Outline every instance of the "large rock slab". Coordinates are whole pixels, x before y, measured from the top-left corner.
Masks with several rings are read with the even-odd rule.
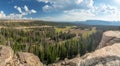
[[[120,43],[116,43],[110,46],[107,46],[103,48],[97,50],[91,53],[86,54],[82,57],[72,59],[67,61],[63,61],[55,64],[55,63],[52,65],[49,66],[120,66]]]
[[[85,59],[81,60],[78,66],[120,66],[120,43],[116,43],[110,46],[107,46],[103,48],[99,49],[94,52],[89,54]]]
[[[21,65],[26,66],[43,66],[43,65],[40,61],[38,57],[31,53],[23,52],[18,52],[18,54],[17,55]]]
[[[11,47],[7,46],[0,45],[0,66],[43,66],[43,65],[40,61],[38,57],[31,53],[23,52],[18,52],[16,56],[16,54],[14,54],[14,52]]]
[[[12,60],[14,56],[14,52],[10,47],[6,46],[0,45],[0,66],[5,66],[11,63],[11,59]]]
[[[107,31],[103,33],[102,39],[98,47],[97,46],[98,49],[106,46],[111,45],[115,43],[120,43],[120,31]]]

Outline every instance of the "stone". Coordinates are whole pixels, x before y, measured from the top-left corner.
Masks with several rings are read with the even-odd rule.
[[[115,43],[120,43],[120,31],[107,31],[103,33],[102,39],[100,43],[97,48],[98,49],[106,46],[111,45]]]
[[[10,47],[6,46],[0,45],[0,66],[5,66],[10,63],[14,55],[14,52]]]
[[[31,53],[25,52],[18,52],[17,55],[19,60],[22,65],[29,66],[43,66],[43,65],[40,61],[38,57]]]
[[[11,47],[7,46],[0,45],[0,66],[43,66],[43,65],[40,61],[38,57],[31,53],[23,52],[18,52],[16,56],[16,54],[14,54],[14,52]]]

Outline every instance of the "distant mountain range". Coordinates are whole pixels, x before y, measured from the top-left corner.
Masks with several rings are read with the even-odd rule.
[[[94,25],[100,25],[113,26],[120,26],[120,21],[108,21],[96,20],[89,20],[85,21],[78,21],[74,23],[79,24]]]

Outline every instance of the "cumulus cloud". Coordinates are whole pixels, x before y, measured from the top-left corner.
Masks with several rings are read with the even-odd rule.
[[[103,4],[101,5],[95,9],[95,12],[97,19],[101,20],[99,19],[104,20],[110,21],[109,20],[115,21],[119,21],[120,19],[120,9],[116,7],[108,5]]]
[[[38,2],[42,2],[47,3],[50,1],[46,0],[37,0]]]
[[[6,14],[2,11],[0,11],[0,18],[5,18],[6,16]]]
[[[53,16],[55,17],[48,16],[40,19],[46,20],[47,18],[47,20],[56,21],[78,21],[93,20],[99,20],[114,21],[119,21],[120,19],[120,9],[117,8],[113,6],[102,4],[101,4],[98,6],[87,10],[83,9],[77,9],[69,10],[65,10],[64,13],[59,16]]]
[[[120,20],[120,8],[119,10],[118,6],[115,6],[108,4],[101,2],[103,3],[97,3],[97,5],[95,5],[96,1],[94,0],[38,0],[39,2],[43,2],[48,3],[48,2],[52,4],[50,5],[46,5],[43,7],[43,11],[45,12],[49,12],[53,11],[53,13],[56,9],[57,10],[64,12],[60,15],[58,16],[49,16],[41,18],[44,20],[48,19],[46,20],[59,21],[79,21],[83,20],[81,21],[88,20],[93,20],[91,19],[96,20],[104,20],[111,21],[109,20],[116,21]],[[118,2],[118,0],[115,1]]]
[[[22,12],[22,11],[20,7],[14,6],[15,10],[16,8],[21,14]]]
[[[22,19],[23,17],[23,15],[21,14],[15,14],[13,13],[5,17],[8,19]]]
[[[85,21],[86,19],[89,20],[93,18],[94,17],[96,16],[92,13],[91,12],[90,10],[86,10],[82,9],[83,10],[77,9],[75,10],[64,11],[64,13],[58,16],[54,16],[54,17],[49,16],[41,18],[42,20],[46,20],[50,21],[48,20],[53,21]]]
[[[93,0],[92,0],[88,0],[86,1],[87,7],[91,8],[95,7],[93,6],[94,2]]]
[[[83,0],[76,0],[76,4],[80,4]]]
[[[119,5],[120,4],[120,0],[114,0],[116,3],[117,4]]]
[[[0,11],[0,17],[5,16],[5,13],[2,11]]]
[[[18,10],[18,12],[22,14],[23,15],[24,14],[25,15],[37,13],[37,11],[33,9],[29,10],[27,6],[25,4],[22,10],[22,8],[18,6],[14,6],[14,8]]]
[[[33,9],[29,10],[29,9],[25,4],[24,8],[25,12],[26,12],[30,13],[28,14],[37,13],[37,11]]]
[[[14,6],[14,8],[20,13],[14,14],[16,13],[12,13],[8,15],[5,14],[4,11],[0,11],[0,18],[3,19],[24,19],[25,17],[24,16],[31,14],[37,13],[37,11],[33,9],[30,10],[25,4],[24,7]]]
[[[19,14],[16,14],[12,13],[8,15],[5,14],[4,11],[0,11],[0,19],[22,19],[23,15]]]
[[[56,10],[58,11],[59,10],[59,11],[61,10],[62,11],[62,10],[72,10],[72,9],[88,9],[90,8],[93,7],[93,3],[94,1],[93,0],[37,0],[38,2],[50,3],[51,5],[46,5],[43,7],[43,11],[45,11],[46,12],[47,10],[48,12],[52,10],[56,11]],[[45,10],[46,9],[46,11]],[[49,10],[49,11],[48,11]]]
[[[25,5],[24,7],[25,11],[29,11],[28,7]]]
[[[52,6],[46,5],[42,8],[44,12],[51,12],[53,8]]]
[[[33,13],[37,13],[37,11],[33,9],[31,11],[31,15]]]

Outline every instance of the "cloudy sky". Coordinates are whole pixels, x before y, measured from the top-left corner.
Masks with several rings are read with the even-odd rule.
[[[120,0],[0,0],[0,19],[35,19],[51,21],[76,21],[93,20],[98,20],[115,21],[120,21]]]

